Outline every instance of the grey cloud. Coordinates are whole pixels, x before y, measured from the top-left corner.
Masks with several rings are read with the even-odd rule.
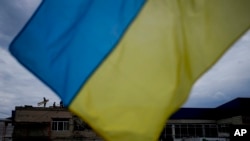
[[[34,11],[41,1],[42,0],[1,0],[0,7],[0,46],[7,48],[7,47],[16,35],[22,28],[33,13]]]
[[[14,60],[12,56],[6,50],[11,42],[17,34],[22,28],[33,13],[36,8],[40,4],[41,0],[1,0],[0,3],[0,67],[0,106],[1,108],[0,113],[0,117],[5,117],[10,115],[15,106],[22,105],[31,105],[35,106],[37,102],[41,101],[44,96],[50,99],[51,106],[54,101],[59,102],[59,98],[48,88],[41,82]]]
[[[202,77],[197,81],[193,88],[188,100],[182,107],[215,107],[221,104],[233,99],[237,97],[250,97],[250,68],[250,31],[248,31],[239,41],[235,43],[232,47],[218,62],[215,66]]]
[[[0,117],[4,117],[12,115],[11,114],[11,110],[13,110],[16,106],[31,105],[36,106],[37,102],[41,101],[43,97],[50,99],[48,105],[52,105],[54,101],[58,103],[59,103],[60,99],[55,95],[57,94],[54,93],[41,82],[31,74],[18,63],[16,61],[7,51],[1,48],[0,49],[0,67],[1,65],[0,72],[0,106],[1,108],[0,113]]]

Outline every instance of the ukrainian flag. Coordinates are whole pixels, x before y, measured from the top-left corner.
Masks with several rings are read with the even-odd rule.
[[[244,33],[250,26],[250,0],[244,0],[118,0],[44,0],[33,16],[11,44],[10,51],[18,60],[22,64],[56,92],[70,110],[78,115],[106,140],[123,141],[153,141],[157,139],[169,116],[179,108],[187,98],[193,83],[203,73],[232,45],[234,41]]]

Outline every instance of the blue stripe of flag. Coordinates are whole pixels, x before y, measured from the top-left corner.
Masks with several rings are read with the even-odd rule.
[[[60,96],[66,106],[70,104],[71,101],[82,86],[101,63],[105,57],[109,54],[119,41],[126,29],[133,20],[140,10],[144,3],[144,0],[61,0],[44,0],[36,12],[31,19],[10,45],[10,51],[18,60],[22,64],[43,81]]]

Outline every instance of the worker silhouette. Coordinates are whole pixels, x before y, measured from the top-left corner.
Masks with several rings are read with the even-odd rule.
[[[60,107],[63,108],[64,106],[63,105],[63,101],[60,101]]]
[[[49,101],[44,97],[43,98],[44,107],[46,107],[46,103]]]

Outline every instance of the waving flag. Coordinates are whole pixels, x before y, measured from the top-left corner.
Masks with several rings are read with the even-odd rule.
[[[153,0],[146,1],[142,0],[53,0],[44,0],[33,16],[11,44],[10,51],[18,60],[22,64],[56,92],[70,110],[78,115],[106,140],[125,141],[133,140],[140,141],[157,140],[160,133],[168,117],[180,107],[186,99],[195,80],[211,66],[235,40],[250,27],[250,1],[246,0]]]

